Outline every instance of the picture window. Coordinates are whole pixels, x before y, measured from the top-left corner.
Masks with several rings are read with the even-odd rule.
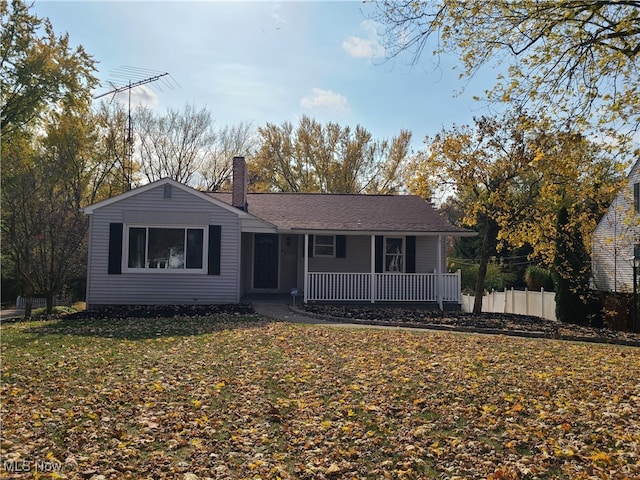
[[[204,267],[204,249],[205,241],[203,228],[148,227],[128,227],[128,249],[127,268],[132,269],[156,270],[187,271],[202,271]]]

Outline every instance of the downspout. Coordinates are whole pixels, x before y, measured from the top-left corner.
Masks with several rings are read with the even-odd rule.
[[[89,300],[90,296],[91,270],[92,246],[93,219],[93,214],[89,214],[89,227],[87,251],[87,268],[86,283],[85,300],[86,310],[90,310],[91,308]]]
[[[304,303],[306,304],[308,301],[308,289],[309,285],[308,270],[308,258],[309,238],[309,234],[305,233],[304,238],[304,249],[303,253],[304,263]]]
[[[437,265],[438,297],[438,301],[439,307],[442,312],[443,309],[443,297],[442,293],[443,285],[442,267],[443,261],[443,248],[442,235],[438,235],[437,240]]]
[[[614,295],[617,294],[617,259],[618,253],[617,238],[618,240],[617,233],[617,198],[615,199],[614,218],[613,252],[614,260],[614,271],[613,275]]]
[[[237,287],[236,291],[237,303],[240,304],[242,297],[243,291],[242,293],[243,285],[242,281],[243,275],[243,270],[242,266],[243,254],[242,229],[242,221],[238,216],[237,220],[238,224],[238,245],[237,266],[236,270],[237,274]]]
[[[371,247],[370,284],[370,302],[375,304],[376,292],[376,284],[375,263],[375,259],[376,255],[375,248],[375,235],[371,235]]]

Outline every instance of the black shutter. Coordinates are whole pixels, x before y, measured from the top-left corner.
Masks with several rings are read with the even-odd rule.
[[[406,273],[416,273],[416,236],[407,236],[405,240],[406,248]]]
[[[336,258],[346,258],[346,236],[344,235],[338,235],[337,234],[335,243],[336,249]]]
[[[313,235],[309,235],[308,238],[308,258],[309,258],[313,257],[314,243],[314,237]]]
[[[221,253],[221,226],[217,225],[209,225],[208,252],[208,275],[220,275]]]
[[[375,273],[383,273],[384,269],[384,236],[375,236]]]
[[[123,223],[110,223],[109,228],[109,237],[108,260],[108,274],[121,274],[122,270],[122,258],[123,236]]]

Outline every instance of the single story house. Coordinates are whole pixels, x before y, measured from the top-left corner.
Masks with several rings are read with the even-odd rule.
[[[117,304],[194,304],[239,303],[245,295],[260,293],[288,293],[295,289],[303,301],[364,302],[433,302],[444,308],[449,304],[459,305],[461,298],[460,273],[445,273],[445,237],[450,236],[468,236],[474,233],[450,224],[419,196],[276,193],[247,193],[247,172],[244,157],[235,157],[233,167],[233,193],[209,193],[199,191],[170,179],[162,179],[84,208],[90,219],[87,282],[87,308],[96,308]]]
[[[599,222],[592,236],[592,267],[593,285],[596,290],[618,293],[633,293],[633,270],[634,262],[640,262],[640,159],[631,168],[624,186],[618,193],[605,214]]]

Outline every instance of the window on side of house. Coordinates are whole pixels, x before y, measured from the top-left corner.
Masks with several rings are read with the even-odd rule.
[[[634,187],[633,191],[634,195],[634,212],[636,213],[640,213],[640,183],[634,183]]]
[[[205,228],[177,227],[136,227],[132,226],[128,228],[127,257],[127,268],[133,270],[149,270],[188,271],[192,273],[205,272]]]
[[[384,259],[384,266],[385,272],[404,272],[405,265],[404,256],[405,252],[404,243],[404,237],[385,237],[385,246],[384,250],[385,254]]]
[[[314,244],[313,255],[316,257],[335,257],[335,236],[331,235],[314,235]]]

